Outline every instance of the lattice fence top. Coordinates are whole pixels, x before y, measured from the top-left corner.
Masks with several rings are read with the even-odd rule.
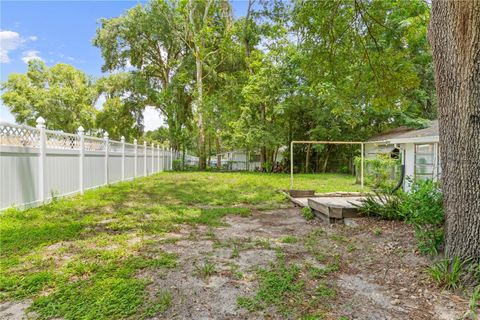
[[[84,145],[85,151],[104,151],[105,149],[105,140],[100,138],[90,137],[85,137],[84,140]]]
[[[135,151],[135,145],[126,143],[125,146],[125,152],[127,153],[131,153],[132,155]]]
[[[24,125],[18,125],[4,122],[0,122],[0,145],[26,147],[31,147],[40,148],[40,135],[41,129]],[[51,130],[45,128],[45,139],[46,149],[71,150],[81,150],[81,135]],[[88,136],[84,136],[84,151],[105,151],[106,147],[106,141],[102,138]],[[137,155],[157,155],[159,152],[163,155],[168,153],[168,150],[163,151],[158,145],[154,145],[152,151],[152,144],[147,144],[145,149],[145,144],[137,144]],[[108,140],[108,148],[109,152],[122,153],[123,149],[123,143],[115,140]],[[125,143],[125,153],[134,154],[135,150],[135,145],[130,143]]]
[[[33,147],[39,147],[39,130],[35,128],[27,126],[17,125],[5,123],[0,123],[0,145],[14,146]]]
[[[78,135],[48,130],[45,130],[46,136],[46,147],[49,149],[72,150],[80,150],[80,138]]]
[[[109,141],[109,151],[114,152],[122,152],[122,143],[120,142],[113,141]]]

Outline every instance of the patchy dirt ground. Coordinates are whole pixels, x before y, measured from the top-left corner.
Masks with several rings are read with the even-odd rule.
[[[172,269],[145,270],[138,272],[137,277],[150,280],[148,293],[152,298],[167,291],[173,298],[167,310],[151,319],[295,319],[312,313],[311,319],[460,319],[468,308],[466,301],[450,292],[443,292],[431,282],[425,272],[428,259],[416,254],[412,231],[401,222],[389,222],[363,218],[354,220],[353,226],[324,224],[305,221],[298,208],[288,208],[267,212],[254,212],[251,217],[229,216],[224,218],[225,226],[214,228],[185,225],[176,232],[167,234],[159,241],[162,251],[174,253],[178,256],[177,267]],[[280,256],[289,265],[299,266],[303,293],[286,301],[290,308],[281,311],[275,304],[249,309],[239,306],[238,299],[242,297],[254,297],[259,289],[258,268],[274,268]],[[30,301],[18,303],[9,302],[0,305],[0,319],[21,319],[27,317],[24,312]],[[328,291],[319,294],[318,286],[328,286]]]
[[[317,222],[306,222],[296,207],[270,212],[257,212],[251,217],[228,216],[225,220],[228,226],[213,229],[205,228],[185,228],[177,233],[170,234],[168,243],[163,244],[163,250],[177,253],[179,257],[179,267],[162,274],[146,273],[139,275],[153,280],[149,291],[153,295],[160,290],[170,291],[173,297],[173,304],[166,313],[156,319],[283,319],[291,316],[278,313],[275,307],[252,312],[237,306],[237,298],[243,296],[253,296],[258,286],[255,273],[257,269],[275,262],[277,252],[282,252],[291,265],[324,267],[317,255],[332,255],[338,258],[339,269],[329,274],[326,280],[336,291],[335,297],[329,299],[322,315],[327,319],[337,319],[342,316],[346,319],[459,319],[468,308],[466,301],[451,293],[441,291],[431,283],[424,271],[428,261],[414,252],[413,234],[403,223],[379,221],[365,218],[356,220],[356,227],[341,225],[324,225]],[[211,276],[201,276],[204,265],[214,265]]]

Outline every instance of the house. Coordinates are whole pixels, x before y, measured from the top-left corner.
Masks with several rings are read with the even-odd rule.
[[[242,150],[232,150],[227,152],[216,155],[212,160],[211,165],[217,166],[217,157],[220,156],[221,160],[221,164],[223,168],[234,171],[243,170],[248,170],[249,166],[249,163],[247,163],[247,155],[246,151]]]
[[[430,179],[437,180],[441,177],[441,172],[439,148],[439,137],[438,120],[433,120],[426,128],[420,129],[413,129],[406,127],[400,127],[375,136],[369,139],[365,144],[365,158],[373,158],[380,153],[388,153],[395,157],[399,157],[405,168],[405,177],[409,177],[413,180],[417,179]],[[410,186],[409,179],[404,179],[403,184],[404,190],[409,190]]]
[[[221,157],[221,164],[224,169],[234,171],[255,171],[260,170],[260,153],[253,151],[247,153],[245,150],[238,149],[219,154]],[[288,148],[285,146],[279,148],[276,154],[275,161],[281,163],[283,160],[283,152]],[[217,166],[217,154],[211,161],[210,166]]]

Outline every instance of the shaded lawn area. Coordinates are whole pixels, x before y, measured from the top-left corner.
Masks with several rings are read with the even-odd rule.
[[[83,196],[59,200],[44,206],[24,211],[10,209],[0,214],[0,299],[4,301],[32,298],[34,302],[31,308],[43,318],[62,317],[67,319],[86,318],[110,319],[131,317],[142,318],[153,316],[168,307],[171,298],[165,296],[151,297],[144,292],[150,281],[134,277],[139,270],[175,268],[177,258],[174,254],[161,251],[158,244],[165,240],[161,235],[177,230],[184,224],[216,227],[224,225],[221,218],[229,214],[248,216],[255,210],[275,209],[287,204],[279,189],[287,189],[289,185],[289,175],[250,173],[162,173],[130,182],[121,183],[90,191]],[[360,187],[354,184],[354,177],[345,175],[323,174],[319,175],[295,175],[295,185],[296,189],[314,189],[319,192],[344,191],[360,191]]]

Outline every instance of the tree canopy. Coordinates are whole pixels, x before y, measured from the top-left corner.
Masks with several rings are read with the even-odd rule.
[[[6,82],[2,83],[2,101],[11,111],[18,123],[24,123],[34,126],[37,118],[41,116],[48,120],[49,128],[71,132],[76,132],[77,128],[81,125],[87,130],[94,128],[95,116],[97,112],[94,106],[97,96],[91,80],[86,74],[67,64],[58,64],[48,68],[41,60],[36,59],[29,62],[27,74],[11,74]]]
[[[145,4],[138,4],[117,17],[101,20],[92,43],[100,49],[104,62],[102,69],[107,75],[95,81],[71,66],[61,64],[49,68],[39,61],[32,61],[26,75],[12,75],[2,86],[4,92],[2,98],[19,122],[32,124],[39,114],[47,118],[51,127],[73,132],[80,125],[97,132],[108,131],[113,139],[124,135],[128,140],[143,134],[143,110],[148,106],[159,109],[166,126],[149,138],[157,136],[177,150],[187,149],[200,156],[202,167],[206,166],[210,157],[226,150],[241,149],[259,152],[262,165],[273,161],[274,153],[292,140],[363,140],[376,133],[400,125],[421,125],[423,119],[436,119],[436,106],[431,53],[425,34],[429,19],[430,5],[422,0],[375,0],[297,1],[293,2],[249,0],[246,15],[234,18],[230,2],[223,0],[152,0]],[[330,153],[354,152],[318,146],[309,151],[311,164],[304,166],[303,170],[326,170]],[[308,149],[299,149],[295,155],[297,160],[304,159]],[[106,100],[101,110],[95,110],[94,105],[99,98]]]

